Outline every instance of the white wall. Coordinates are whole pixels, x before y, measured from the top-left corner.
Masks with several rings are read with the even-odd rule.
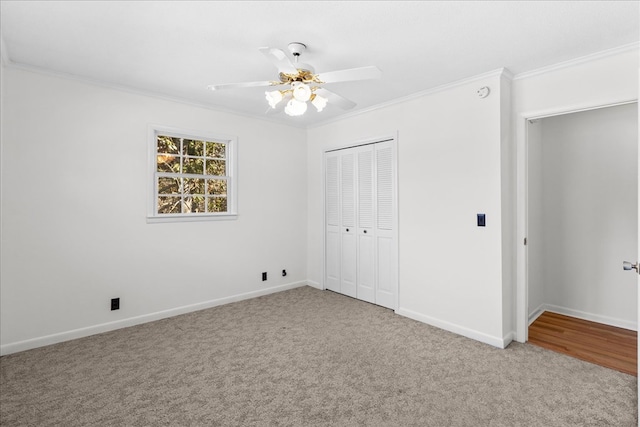
[[[2,68],[2,135],[1,350],[7,353],[150,320],[306,283],[306,131],[179,103],[14,68]],[[146,224],[148,123],[238,136],[239,146],[239,218],[234,221]],[[110,311],[110,298],[121,297],[121,310]],[[268,271],[270,280],[261,282],[260,272]],[[285,267],[289,274],[284,278],[279,274]]]
[[[505,345],[505,329],[503,312],[501,142],[504,113],[501,109],[501,73],[493,74],[428,94],[418,98],[310,129],[308,133],[308,209],[309,215],[308,278],[319,286],[322,282],[323,215],[322,200],[322,154],[326,147],[398,132],[399,228],[399,313],[498,346]],[[476,226],[476,213],[486,213],[488,226],[482,228]],[[479,98],[476,92],[481,86],[489,86],[492,94],[486,99]]]
[[[545,302],[552,310],[635,330],[637,326],[637,292],[636,277],[620,268],[624,259],[637,259],[638,177],[638,113],[637,104],[624,105],[540,119],[542,135],[542,174],[543,269]]]
[[[513,113],[516,144],[517,208],[517,245],[516,336],[518,341],[525,341],[527,336],[528,312],[526,274],[526,248],[521,242],[527,236],[525,187],[526,165],[526,119],[540,117],[592,108],[635,100],[638,98],[638,76],[639,56],[638,45],[634,44],[613,50],[534,72],[516,76],[513,81]]]
[[[515,331],[514,315],[515,309],[514,305],[516,269],[515,270],[516,248],[515,218],[516,208],[516,153],[513,141],[511,106],[512,97],[511,86],[513,77],[510,72],[502,75],[500,82],[500,140],[501,162],[501,175],[502,263],[502,326],[503,346],[509,343],[515,338],[514,329]]]
[[[541,119],[527,123],[528,183],[528,199],[527,208],[528,230],[527,238],[528,274],[528,302],[527,313],[530,322],[544,310],[545,299],[544,288],[544,279],[543,275],[544,269],[543,255],[544,243],[542,212],[542,142]]]

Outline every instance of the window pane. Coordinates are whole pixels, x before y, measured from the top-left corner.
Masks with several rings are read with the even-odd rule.
[[[183,205],[183,213],[204,213],[205,211],[204,196],[189,196],[185,197]]]
[[[158,194],[180,194],[180,178],[160,177],[158,179]]]
[[[209,197],[208,200],[208,212],[227,212],[227,198],[225,197]]]
[[[227,180],[207,180],[207,194],[214,195],[226,195],[227,191]]]
[[[188,174],[204,174],[204,160],[196,158],[183,158],[183,173]]]
[[[204,156],[204,142],[199,140],[183,139],[183,154],[190,156]]]
[[[168,172],[179,173],[180,165],[179,157],[169,155],[161,154],[157,154],[157,172]]]
[[[207,182],[207,194],[219,196],[227,196],[227,180],[223,179],[208,179]]]
[[[160,214],[181,213],[181,197],[162,196],[158,198],[158,213]]]
[[[207,159],[207,169],[206,173],[209,175],[224,176],[226,175],[226,160],[211,160]]]
[[[204,185],[205,179],[184,178],[184,194],[204,194],[205,183]]]
[[[158,135],[157,138],[157,153],[179,154],[180,142],[180,138],[174,138],[166,136]]]
[[[213,142],[207,142],[206,147],[206,156],[216,158],[226,158],[226,144]]]

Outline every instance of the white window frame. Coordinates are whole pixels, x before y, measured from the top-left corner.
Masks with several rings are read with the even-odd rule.
[[[148,186],[147,223],[178,222],[229,220],[237,219],[237,154],[238,146],[237,137],[204,131],[192,130],[156,125],[148,125]],[[221,142],[227,145],[226,153],[227,203],[227,212],[219,213],[190,213],[158,214],[157,207],[158,190],[157,185],[157,135],[198,140]]]

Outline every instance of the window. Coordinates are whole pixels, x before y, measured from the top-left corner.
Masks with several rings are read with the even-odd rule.
[[[232,219],[237,216],[236,205],[236,185],[235,166],[237,138],[200,132],[153,126],[150,130],[150,163],[152,167],[152,191],[150,191],[148,221],[153,222],[206,220],[217,219]]]

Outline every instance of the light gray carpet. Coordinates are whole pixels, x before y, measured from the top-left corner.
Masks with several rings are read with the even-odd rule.
[[[305,287],[12,355],[0,358],[0,424],[9,426],[419,426],[637,426],[637,378],[530,345],[514,343],[503,351],[394,314],[389,310],[326,291]]]

